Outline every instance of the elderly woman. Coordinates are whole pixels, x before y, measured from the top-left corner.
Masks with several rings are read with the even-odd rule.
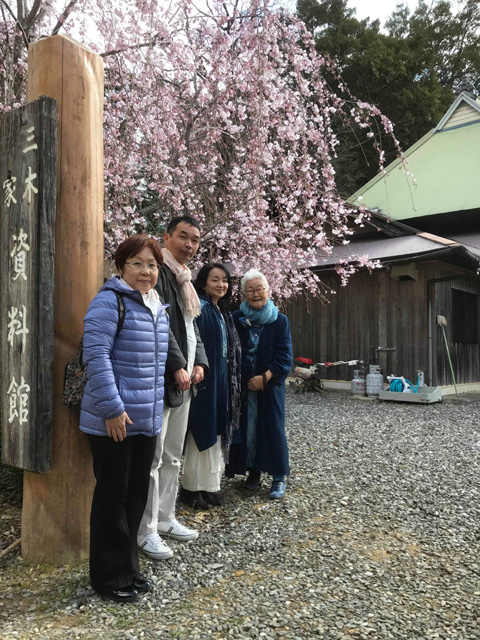
[[[210,366],[210,372],[204,383],[204,388],[192,400],[190,408],[184,458],[182,487],[179,500],[197,509],[208,509],[212,506],[222,506],[219,494],[221,477],[224,469],[224,460],[227,456],[234,434],[239,429],[240,409],[240,343],[228,305],[231,294],[231,277],[227,268],[219,263],[211,263],[202,267],[197,276],[195,286],[201,305],[201,313],[197,320],[197,324]]]
[[[232,446],[226,473],[229,477],[250,471],[244,487],[253,491],[259,487],[261,472],[269,473],[273,478],[269,498],[278,500],[284,496],[286,488],[286,477],[289,473],[288,447],[285,432],[285,381],[292,364],[292,347],[290,330],[287,317],[280,313],[269,297],[269,288],[267,280],[259,270],[251,269],[242,277],[241,286],[245,299],[240,306],[240,310],[233,313],[236,328],[240,337],[242,352],[241,380],[242,386],[241,442]]]
[[[165,309],[154,289],[162,260],[161,249],[157,242],[145,235],[135,235],[121,243],[115,252],[115,263],[120,275],[109,279],[91,302],[84,321],[83,360],[87,366],[87,381],[81,406],[80,429],[87,434],[93,457],[93,467],[96,481],[91,510],[90,559],[90,577],[93,588],[102,596],[123,603],[136,601],[140,594],[150,590],[151,585],[140,573],[137,546],[137,533],[147,499],[151,466],[155,450],[156,436],[161,430],[164,388],[164,373],[169,337],[169,324]]]

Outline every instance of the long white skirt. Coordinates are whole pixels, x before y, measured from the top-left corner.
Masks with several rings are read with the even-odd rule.
[[[189,491],[199,491],[216,492],[220,490],[220,485],[225,466],[222,453],[221,444],[221,436],[218,436],[216,444],[206,450],[200,452],[191,433],[188,433],[186,442],[183,467],[183,477],[182,484],[183,488]]]

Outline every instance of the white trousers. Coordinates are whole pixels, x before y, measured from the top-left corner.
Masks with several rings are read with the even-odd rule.
[[[213,446],[206,450],[200,452],[191,433],[189,433],[186,442],[183,470],[182,487],[189,491],[199,491],[216,492],[220,490],[220,485],[221,479],[224,469],[224,464],[221,445],[221,436],[217,437],[217,442]]]
[[[175,518],[175,505],[178,491],[181,460],[187,426],[192,391],[184,392],[182,405],[176,408],[164,407],[162,429],[158,437],[155,454],[150,473],[149,492],[147,502],[139,531],[139,536],[143,536],[157,532],[158,522],[172,522]]]

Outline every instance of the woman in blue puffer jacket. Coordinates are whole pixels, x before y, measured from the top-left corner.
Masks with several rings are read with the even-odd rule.
[[[165,309],[154,288],[162,262],[162,254],[158,242],[145,235],[135,235],[122,242],[115,253],[115,264],[121,276],[109,279],[91,302],[84,321],[83,360],[87,366],[87,381],[81,406],[80,429],[87,434],[93,457],[93,465],[96,481],[91,510],[90,561],[90,577],[93,588],[103,596],[119,602],[137,601],[140,593],[150,590],[150,583],[140,575],[137,547],[137,533],[148,495],[149,476],[155,450],[156,436],[161,431],[164,388],[164,376],[169,337],[169,324]]]

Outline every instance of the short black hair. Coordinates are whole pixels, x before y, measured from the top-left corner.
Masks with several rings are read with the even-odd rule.
[[[186,215],[182,216],[178,216],[169,221],[168,225],[166,229],[166,233],[170,235],[174,232],[178,225],[178,224],[183,222],[196,228],[201,232],[201,227],[199,221],[191,216]]]
[[[232,294],[232,281],[230,273],[226,266],[220,263],[210,263],[203,266],[198,273],[194,285],[195,289],[199,295],[205,294],[205,289],[208,276],[211,270],[215,268],[223,269],[227,277],[228,289],[225,295],[220,299],[219,303],[224,303],[228,304]]]

